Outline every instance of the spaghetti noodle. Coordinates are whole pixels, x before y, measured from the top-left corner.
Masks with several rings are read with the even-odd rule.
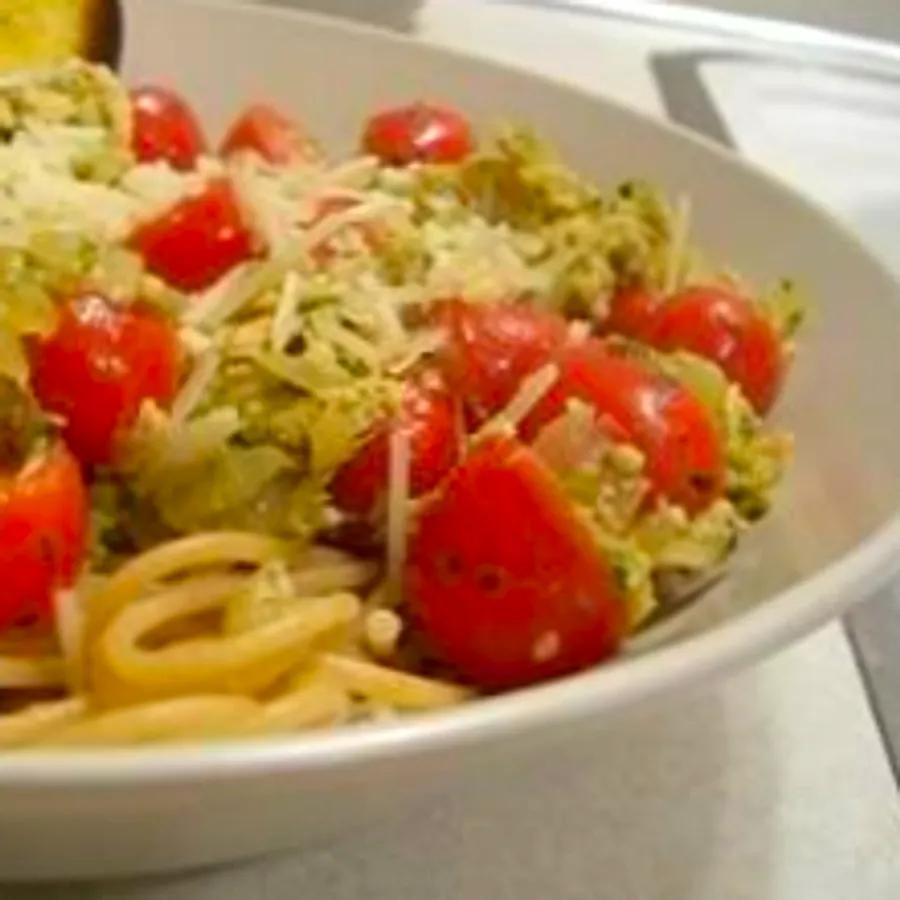
[[[347,638],[354,630],[362,634],[363,609],[351,591],[361,591],[374,580],[372,566],[328,548],[304,552],[308,564],[288,573],[294,593],[284,610],[271,620],[234,633],[225,632],[223,607],[258,575],[260,567],[285,553],[276,542],[251,534],[209,533],[166,543],[130,561],[85,602],[94,613],[82,634],[79,658],[91,661],[78,696],[58,701],[41,701],[0,718],[0,748],[31,745],[66,747],[286,733],[351,720],[356,706],[372,701],[394,709],[428,710],[463,701],[469,691],[446,682],[416,676],[363,660],[363,646],[356,644],[357,657],[347,655]],[[29,655],[22,640],[19,655],[0,657],[0,690],[64,687],[65,662],[62,656]]]

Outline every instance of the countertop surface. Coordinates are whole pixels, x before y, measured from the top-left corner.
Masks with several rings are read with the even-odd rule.
[[[900,898],[900,802],[879,731],[844,629],[835,623],[762,665],[692,695],[672,697],[665,708],[635,713],[614,730],[563,752],[557,769],[543,768],[541,780],[506,785],[480,797],[450,798],[405,820],[389,821],[325,847],[199,874],[121,882],[31,887],[0,884],[0,898],[31,900],[352,900],[482,900],[878,900]],[[531,67],[618,97],[659,116],[665,109],[646,59],[653,49],[709,44],[703,37],[544,10],[455,0],[430,0],[420,15],[418,30],[428,38]]]

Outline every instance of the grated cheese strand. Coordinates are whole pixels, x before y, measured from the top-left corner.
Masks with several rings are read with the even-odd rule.
[[[395,428],[391,434],[389,448],[389,472],[387,506],[387,549],[386,572],[386,594],[390,605],[396,605],[401,601],[403,590],[403,572],[406,562],[409,510],[410,476],[410,464],[411,452],[408,432],[402,428]]]
[[[174,424],[180,424],[186,421],[202,400],[215,376],[218,369],[220,358],[218,352],[213,346],[209,346],[198,355],[191,372],[173,403],[171,410],[171,419]]]
[[[270,339],[273,349],[279,352],[284,350],[294,335],[294,329],[297,324],[296,317],[296,309],[300,294],[301,280],[299,273],[290,270],[285,277],[272,318],[270,330]]]
[[[506,407],[497,414],[485,428],[489,428],[492,424],[496,428],[517,428],[521,421],[526,418],[558,380],[559,376],[559,368],[550,362],[527,377],[523,379],[516,393]]]
[[[673,231],[668,253],[663,284],[663,293],[668,296],[673,293],[679,288],[684,266],[690,228],[691,210],[690,198],[683,193],[677,200],[673,220]]]
[[[386,196],[381,196],[342,210],[326,215],[306,231],[301,240],[301,245],[306,251],[310,251],[324,242],[349,225],[357,224],[370,221],[398,208],[402,208],[402,202],[394,198]]]

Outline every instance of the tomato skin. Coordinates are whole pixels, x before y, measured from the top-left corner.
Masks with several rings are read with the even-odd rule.
[[[607,316],[600,324],[600,333],[605,334],[619,334],[639,340],[648,340],[652,332],[660,304],[660,298],[650,290],[636,285],[621,288],[615,292],[611,299]]]
[[[231,124],[222,141],[220,148],[220,155],[227,158],[241,152],[252,151],[273,165],[286,165],[299,160],[311,160],[317,155],[309,140],[295,122],[270,105],[261,103],[249,105]]]
[[[176,169],[185,170],[194,167],[198,156],[204,152],[206,145],[204,137],[196,116],[184,99],[175,92],[159,86],[148,85],[135,88],[130,92],[133,120],[132,148],[138,162],[166,161]]]
[[[625,630],[625,605],[609,566],[551,474],[530,449],[510,438],[490,438],[479,444],[445,481],[438,495],[425,505],[410,541],[407,574],[407,596],[412,617],[433,649],[461,674],[481,688],[496,689],[524,685],[588,667],[614,653]]]
[[[331,487],[336,504],[344,511],[362,516],[369,515],[375,511],[388,486],[391,433],[396,426],[405,429],[410,442],[410,495],[418,496],[435,488],[457,462],[459,445],[457,402],[438,381],[422,376],[418,381],[405,384],[398,423],[381,422],[353,457],[336,472]]]
[[[65,419],[63,437],[80,461],[88,465],[108,463],[113,460],[119,440],[135,422],[143,400],[152,399],[164,406],[172,399],[177,389],[180,355],[175,329],[159,315],[137,306],[126,307],[115,304],[99,294],[83,294],[61,306],[57,327],[51,335],[36,342],[32,349],[32,388],[42,407]]]
[[[437,303],[430,316],[433,323],[445,331],[446,341],[438,362],[450,389],[464,400],[468,422],[474,428],[499,411],[512,399],[523,379],[551,361],[568,339],[568,323],[561,316],[518,304],[487,304],[469,303],[459,300],[448,300]]]
[[[243,221],[234,191],[226,179],[218,179],[210,182],[202,193],[185,197],[157,218],[137,227],[129,242],[142,256],[149,269],[175,287],[188,292],[201,290],[211,285],[232,268],[253,255],[253,238]]]
[[[729,379],[738,384],[756,411],[762,415],[769,410],[777,397],[784,376],[785,362],[778,336],[771,324],[755,309],[752,302],[730,290],[717,287],[691,287],[669,298],[658,310],[652,332],[651,343],[662,350],[687,350],[718,364]]]
[[[78,463],[63,446],[58,445],[38,457],[29,461],[14,475],[0,475],[0,580],[4,586],[0,594],[0,631],[32,619],[44,621],[52,617],[52,601],[54,590],[73,584],[85,556],[88,514],[88,499]]]
[[[715,425],[706,409],[684,386],[651,371],[637,361],[616,354],[600,340],[592,339],[570,347],[559,356],[560,378],[520,426],[525,439],[533,439],[542,427],[563,413],[569,398],[578,398],[592,405],[613,439],[634,444],[646,456],[646,474],[655,495],[663,495],[690,513],[700,512],[721,495],[724,487],[725,470],[722,447]]]
[[[363,149],[388,164],[402,166],[413,162],[444,163],[458,162],[472,151],[474,143],[469,123],[460,113],[449,107],[421,102],[387,109],[370,118],[365,127],[362,139]]]

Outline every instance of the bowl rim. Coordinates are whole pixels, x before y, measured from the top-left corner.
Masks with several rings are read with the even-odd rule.
[[[368,723],[291,736],[134,748],[106,748],[11,751],[0,755],[0,791],[129,787],[249,778],[289,771],[338,769],[378,760],[401,761],[409,757],[498,741],[603,712],[613,713],[632,703],[695,683],[711,673],[729,673],[770,653],[822,625],[900,573],[900,508],[853,548],[817,572],[708,631],[611,664],[554,681],[432,713],[408,716],[391,723]],[[554,77],[438,43],[324,15],[280,7],[227,4],[222,0],[179,0],[184,5],[221,13],[280,19],[296,27],[304,24],[366,38],[388,45],[417,46],[426,51],[524,79],[549,84],[688,141],[777,190],[818,217],[860,254],[895,289],[886,302],[900,302],[900,284],[852,231],[818,203],[776,175],[676,123],[658,119],[619,100]]]

